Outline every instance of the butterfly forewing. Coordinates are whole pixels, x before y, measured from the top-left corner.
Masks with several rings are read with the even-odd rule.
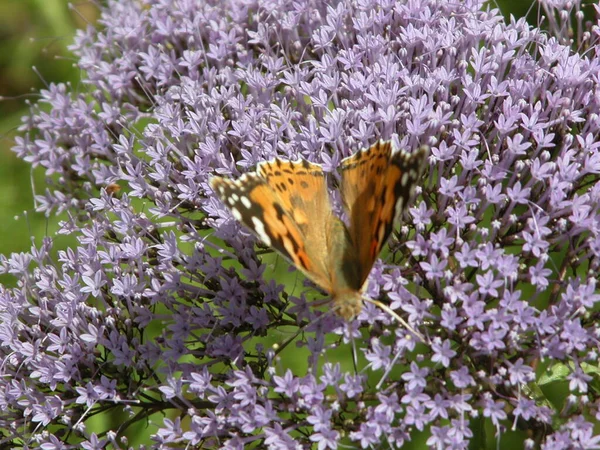
[[[330,279],[326,265],[327,248],[325,231],[332,214],[325,177],[320,166],[304,161],[293,162],[275,159],[258,165],[256,172],[247,174],[235,181],[216,176],[211,179],[211,186],[221,199],[231,210],[235,218],[240,221],[256,234],[259,239],[276,250],[288,259],[310,279],[325,290],[331,292]]]
[[[427,150],[423,148],[413,153],[394,150],[391,142],[380,141],[371,147],[343,160],[341,164],[341,184],[340,189],[344,204],[350,220],[350,235],[360,262],[360,273],[361,285],[366,280],[373,264],[392,231],[395,222],[400,216],[412,196],[416,182],[421,174],[426,160]]]

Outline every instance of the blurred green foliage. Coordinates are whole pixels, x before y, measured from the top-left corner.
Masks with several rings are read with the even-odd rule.
[[[55,217],[48,220],[43,215],[34,212],[33,191],[42,193],[45,187],[43,170],[37,169],[32,171],[29,165],[16,157],[10,150],[22,118],[28,111],[28,104],[36,101],[39,91],[52,82],[78,81],[79,73],[67,48],[72,41],[75,30],[95,21],[98,14],[98,7],[90,3],[76,4],[71,10],[66,0],[0,0],[0,255],[29,250],[33,239],[38,245],[44,236],[53,235],[58,221]],[[0,283],[13,284],[12,277],[0,277]],[[68,243],[59,241],[56,245],[65,247]]]

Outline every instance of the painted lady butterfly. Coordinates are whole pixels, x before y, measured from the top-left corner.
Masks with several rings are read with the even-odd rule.
[[[327,188],[325,173],[320,165],[303,160],[287,161],[276,159],[258,164],[255,172],[244,174],[236,181],[216,176],[211,179],[210,185],[236,219],[248,227],[262,241],[288,259],[311,280],[332,296],[337,314],[348,320],[358,315],[362,306],[362,289],[374,263],[391,232],[394,224],[408,205],[417,183],[424,169],[428,151],[424,147],[413,153],[395,150],[390,141],[381,141],[343,160],[340,165],[341,176],[340,191],[345,209],[349,217],[349,227],[333,213]]]

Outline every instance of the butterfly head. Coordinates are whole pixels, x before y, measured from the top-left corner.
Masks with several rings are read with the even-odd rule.
[[[353,290],[345,290],[333,295],[334,306],[336,313],[346,321],[356,318],[362,309],[362,295],[360,292]]]

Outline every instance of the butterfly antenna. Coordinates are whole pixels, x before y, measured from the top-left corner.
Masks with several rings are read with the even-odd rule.
[[[358,368],[358,357],[356,345],[356,342],[351,332],[350,334],[350,338],[352,345],[352,358],[355,375],[359,373]],[[350,326],[350,324],[346,324],[346,326]]]
[[[390,307],[379,301],[363,296],[363,300],[372,304],[378,307],[389,314],[393,317],[405,328],[411,333],[418,338],[421,342],[425,344],[430,344],[429,340],[424,337],[421,333],[416,330],[410,325],[394,311]]]
[[[349,331],[348,336],[351,343],[352,360],[355,374],[359,374],[358,365],[358,353],[355,340],[353,334],[351,327],[351,322],[344,321],[346,328],[347,326]],[[337,313],[341,306],[336,303],[330,311],[333,313]]]
[[[379,390],[394,367],[396,362],[402,353],[397,351],[393,359],[389,364],[384,373],[382,377],[376,386],[376,389]]]

